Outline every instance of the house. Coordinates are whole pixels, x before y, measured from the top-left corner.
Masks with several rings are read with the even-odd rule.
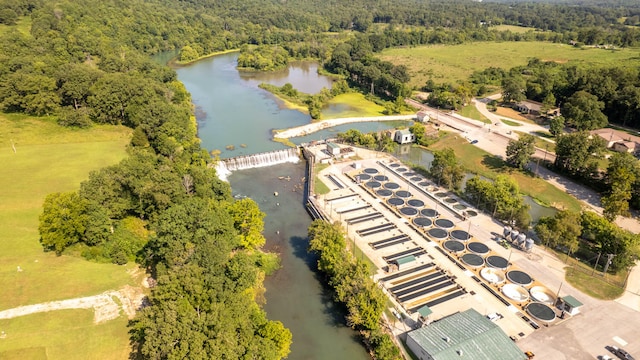
[[[426,111],[419,111],[416,115],[417,121],[420,122],[427,122],[431,119]]]
[[[618,130],[609,128],[604,128],[590,131],[591,136],[598,136],[605,140],[607,148],[617,151],[622,152],[628,152],[632,153],[640,149],[640,137],[629,134],[623,131]]]
[[[413,143],[415,140],[415,135],[410,132],[409,130],[399,130],[395,132],[394,137],[394,141],[400,144],[404,144]]]
[[[556,116],[560,115],[560,109],[556,107],[556,108],[549,109],[546,113],[543,113],[544,104],[536,101],[530,100],[526,100],[516,103],[515,108],[522,113],[536,115]]]
[[[473,309],[469,309],[463,312],[459,312],[436,321],[418,329],[407,333],[406,343],[418,360],[447,360],[451,359],[462,360],[524,360],[528,358],[503,331],[498,325]]]
[[[328,142],[327,145],[326,149],[329,154],[333,156],[337,156],[340,155],[340,146],[337,144],[330,142]]]

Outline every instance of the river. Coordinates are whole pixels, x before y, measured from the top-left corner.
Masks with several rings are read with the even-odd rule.
[[[265,280],[265,309],[270,319],[282,321],[293,333],[293,342],[289,359],[352,359],[357,360],[369,358],[356,333],[344,325],[344,314],[341,309],[335,307],[326,288],[322,284],[315,270],[316,259],[306,252],[308,243],[307,229],[311,221],[304,207],[301,180],[305,175],[305,164],[301,162],[234,172],[229,178],[234,195],[247,196],[255,200],[266,215],[265,224],[266,249],[280,254],[282,267]],[[235,69],[238,53],[231,53],[202,60],[194,64],[176,69],[179,80],[183,82],[190,93],[197,110],[198,130],[203,147],[209,150],[220,150],[222,158],[286,148],[282,144],[271,141],[271,130],[297,126],[310,122],[310,117],[298,111],[287,109],[271,94],[257,87],[263,81],[278,85],[288,82],[300,91],[315,93],[331,85],[331,79],[317,75],[317,64],[309,62],[295,63],[286,71],[271,73],[241,73]],[[392,124],[369,123],[360,127],[362,131],[387,128]],[[331,135],[325,132],[315,134],[314,139]],[[291,181],[279,180],[279,176],[290,177]],[[306,142],[311,138],[297,139]],[[232,144],[234,149],[225,149]],[[273,196],[277,190],[279,197]]]

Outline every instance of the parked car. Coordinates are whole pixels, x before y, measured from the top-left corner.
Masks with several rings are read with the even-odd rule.
[[[478,140],[475,140],[471,141],[471,144],[474,144],[478,143]]]
[[[628,352],[623,349],[619,348],[615,346],[606,346],[606,349],[618,357],[619,359],[624,360],[635,360],[635,358],[628,353]]]

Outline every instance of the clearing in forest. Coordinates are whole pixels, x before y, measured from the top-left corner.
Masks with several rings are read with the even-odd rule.
[[[545,42],[476,42],[457,45],[435,45],[415,47],[407,47],[386,49],[378,56],[397,65],[407,65],[411,78],[410,85],[416,88],[421,88],[430,79],[437,83],[455,83],[466,80],[475,71],[493,67],[508,69],[517,66],[526,65],[531,58],[538,58],[544,61],[550,61],[600,65],[611,64],[618,66],[640,66],[640,57],[638,57],[638,49],[621,49],[611,50],[589,47],[579,48],[564,44]]]

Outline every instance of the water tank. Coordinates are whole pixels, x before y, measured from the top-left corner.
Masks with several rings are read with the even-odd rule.
[[[525,241],[526,239],[526,235],[524,233],[520,233],[518,236],[516,241],[518,246],[524,246]]]
[[[534,245],[534,240],[530,238],[527,238],[525,242],[525,249],[528,251],[532,250],[532,249]]]
[[[506,237],[509,235],[512,229],[510,226],[505,226],[503,229],[503,236]]]
[[[516,240],[518,235],[519,235],[519,231],[515,230],[512,230],[510,234],[510,237],[511,241],[512,241]]]

